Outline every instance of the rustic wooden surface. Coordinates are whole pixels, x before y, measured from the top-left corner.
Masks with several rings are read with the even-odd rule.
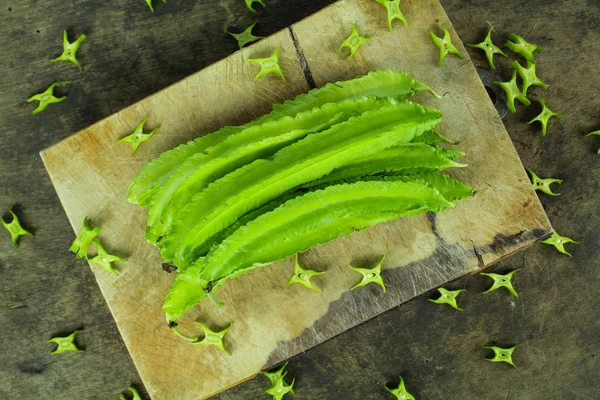
[[[516,282],[522,296],[516,301],[499,293],[479,296],[489,282],[478,277],[465,278],[450,286],[470,288],[464,299],[465,313],[434,307],[422,296],[291,360],[289,374],[297,377],[298,398],[386,398],[380,383],[393,383],[397,372],[410,379],[412,391],[422,398],[440,398],[451,392],[455,398],[597,398],[599,318],[593,304],[598,288],[597,215],[598,171],[594,140],[580,138],[583,133],[598,127],[598,100],[594,96],[598,81],[592,66],[598,63],[597,48],[598,8],[596,2],[530,2],[524,10],[517,1],[504,3],[444,1],[444,5],[465,42],[478,41],[484,33],[484,21],[495,23],[501,43],[508,30],[526,34],[535,25],[528,37],[546,47],[539,64],[540,75],[552,85],[547,91],[533,90],[533,97],[542,95],[567,117],[553,124],[548,137],[542,139],[538,129],[522,124],[537,112],[535,108],[523,109],[504,120],[525,164],[544,175],[564,178],[560,198],[541,197],[557,230],[582,241],[572,260],[555,254],[550,247],[537,246],[497,266],[498,271],[522,266]],[[16,203],[25,225],[36,231],[37,239],[25,241],[17,252],[5,241],[0,250],[1,347],[5,354],[0,369],[0,398],[107,398],[120,392],[131,382],[141,385],[89,269],[66,252],[73,235],[38,157],[37,151],[232,52],[236,47],[219,31],[230,22],[242,26],[253,18],[232,2],[220,2],[221,6],[178,5],[179,11],[159,4],[156,17],[133,5],[53,4],[21,2],[3,10],[2,39],[9,55],[0,60],[8,73],[0,82],[4,94],[0,111],[4,125],[0,169],[4,189],[0,193],[0,205],[5,209]],[[89,76],[62,65],[48,67],[45,60],[60,53],[60,32],[64,27],[88,33],[95,31],[99,40],[80,52]],[[36,119],[28,115],[30,107],[21,100],[67,75],[76,81],[64,108],[50,108]],[[274,31],[323,5],[299,1],[297,11],[275,1],[259,18]],[[47,354],[46,338],[83,326],[87,330],[80,340],[88,352],[54,357]],[[480,344],[521,344],[515,358],[521,368],[514,370],[483,362]],[[216,397],[226,399],[258,398],[266,383],[258,377]],[[483,67],[483,56],[472,51],[473,60]],[[505,78],[510,70],[505,62],[499,72]],[[179,30],[168,29],[177,14]]]

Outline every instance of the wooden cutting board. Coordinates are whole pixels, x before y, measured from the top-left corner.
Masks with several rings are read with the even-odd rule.
[[[551,227],[508,136],[471,62],[448,56],[445,68],[438,68],[438,51],[427,34],[428,27],[440,32],[439,23],[447,25],[459,50],[466,53],[438,0],[404,0],[401,6],[410,25],[407,29],[396,20],[394,32],[388,30],[385,9],[373,0],[344,0],[151,96],[99,122],[40,153],[74,230],[78,233],[84,217],[88,216],[103,229],[99,237],[109,251],[129,257],[129,262],[118,265],[121,275],[117,277],[96,265],[91,266],[130,353],[152,399],[202,399],[238,383],[275,364],[312,347],[422,293],[468,273],[477,271],[551,234]],[[328,271],[314,280],[324,291],[320,294],[297,286],[284,290],[294,264],[291,258],[228,282],[216,295],[226,305],[219,310],[206,301],[181,320],[182,331],[199,334],[192,321],[197,320],[219,329],[233,322],[225,343],[233,355],[229,357],[215,349],[191,345],[172,334],[165,322],[160,303],[175,276],[163,272],[158,250],[144,242],[146,211],[126,202],[127,186],[145,163],[173,146],[226,125],[242,124],[268,111],[273,103],[285,101],[316,86],[386,68],[404,70],[445,96],[439,100],[425,93],[415,97],[420,103],[443,110],[442,133],[460,143],[456,147],[466,153],[468,167],[449,174],[484,192],[437,216],[425,215],[389,222],[318,247],[299,256],[304,267]],[[360,278],[346,264],[372,266],[386,253],[383,276],[388,288],[386,295],[375,285],[348,291]],[[245,62],[247,57],[266,57],[278,46],[286,82],[274,77],[252,82],[258,66]],[[149,116],[147,128],[159,127],[157,134],[132,157],[128,143],[114,143],[131,132],[145,116]],[[374,38],[348,61],[334,51],[356,22],[360,32]]]

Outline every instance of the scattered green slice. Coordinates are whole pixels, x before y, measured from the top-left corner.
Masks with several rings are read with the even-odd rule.
[[[491,27],[487,34],[485,38],[481,43],[475,44],[468,44],[467,46],[474,48],[477,48],[485,52],[486,57],[491,69],[496,69],[494,64],[493,59],[494,54],[499,54],[505,57],[508,57],[503,51],[492,42],[491,35],[494,29],[495,28]]]
[[[285,370],[288,364],[288,362],[284,363],[279,369],[276,370],[266,371],[263,373],[270,381],[272,385],[276,385],[275,384],[280,378],[284,377],[287,373]]]
[[[600,130],[599,130],[592,132],[585,136],[590,136],[595,135],[600,136]],[[598,154],[600,154],[600,147],[598,150]]]
[[[518,294],[514,288],[511,281],[513,275],[521,269],[516,269],[504,275],[493,273],[486,273],[482,272],[480,275],[486,276],[492,279],[493,283],[491,287],[483,293],[487,293],[495,290],[499,288],[504,287],[509,291],[516,297],[518,298]]]
[[[522,79],[522,83],[523,87],[522,90],[523,96],[527,96],[527,91],[530,86],[538,86],[544,88],[548,88],[549,86],[539,79],[536,74],[536,64],[528,62],[527,67],[528,68],[522,67],[518,61],[514,61],[512,65]]]
[[[269,159],[257,160],[221,178],[193,197],[192,201],[179,213],[168,235],[160,242],[161,254],[165,260],[180,267],[191,264],[196,257],[195,250],[213,235],[233,224],[239,218],[248,212],[261,206],[290,190],[321,177],[356,158],[356,154],[367,156],[393,146],[409,142],[413,137],[433,128],[440,122],[441,112],[406,101],[387,99],[376,100],[385,104],[379,109],[368,111],[323,131],[311,135],[279,151]]]
[[[562,184],[563,180],[552,178],[548,178],[542,179],[537,176],[531,169],[527,168],[528,173],[530,174],[533,188],[536,190],[552,196],[559,196],[561,193],[553,193],[550,185],[553,183]]]
[[[148,117],[145,117],[144,119],[136,128],[131,134],[120,139],[116,142],[127,142],[131,143],[132,147],[132,155],[134,155],[140,145],[150,139],[151,139],[154,134],[158,128],[157,128],[148,133],[144,133],[144,127],[147,121]]]
[[[439,49],[439,66],[444,68],[444,61],[445,57],[449,54],[453,54],[457,56],[461,59],[464,59],[464,57],[460,51],[453,45],[451,39],[451,35],[443,23],[441,26],[444,34],[442,38],[438,37],[430,28],[428,31],[433,42]]]
[[[405,26],[408,26],[408,23],[406,19],[400,9],[401,0],[375,0],[379,3],[385,7],[387,12],[387,18],[388,24],[390,31],[393,31],[393,21],[397,19],[401,21]]]
[[[551,117],[555,117],[559,119],[563,118],[563,115],[552,111],[546,106],[544,98],[539,98],[539,102],[542,107],[540,114],[527,123],[530,124],[536,121],[540,122],[542,126],[542,133],[544,137],[547,132],[547,126],[548,122]]]
[[[253,13],[256,13],[256,11],[253,6],[254,3],[258,3],[264,7],[266,7],[263,1],[264,0],[244,0],[247,8],[249,8],[247,9]]]
[[[349,80],[329,83],[322,87],[314,89],[282,104],[275,104],[271,113],[247,124],[234,127],[225,127],[216,132],[198,138],[164,153],[146,165],[130,185],[128,193],[128,200],[141,206],[148,206],[154,194],[185,160],[194,154],[203,152],[234,134],[250,127],[259,125],[286,117],[293,117],[300,113],[328,103],[334,103],[371,96],[405,98],[423,91],[429,92],[439,97],[432,89],[402,71],[382,70],[370,72],[366,75]]]
[[[437,304],[446,304],[450,305],[454,309],[462,311],[463,309],[458,307],[457,302],[457,297],[461,292],[465,292],[467,289],[463,289],[450,291],[444,288],[438,288],[438,292],[440,293],[440,297],[437,299],[429,299],[427,300]]]
[[[246,45],[262,39],[263,37],[256,36],[251,32],[254,28],[258,21],[257,20],[247,28],[241,33],[237,33],[227,32],[237,40],[240,50]]]
[[[91,221],[89,218],[85,217],[81,231],[77,237],[74,241],[69,250],[74,253],[76,253],[76,258],[85,258],[92,242],[95,238],[100,232],[102,228],[98,227],[92,229],[90,226]]]
[[[354,56],[360,47],[371,39],[371,37],[364,37],[360,35],[355,24],[352,29],[351,34],[342,42],[337,50],[339,52],[346,48],[349,50],[349,55],[344,58],[348,59]]]
[[[259,216],[234,232],[218,246],[213,247],[206,257],[200,258],[184,272],[178,274],[163,304],[168,323],[176,322],[178,318],[207,296],[207,291],[214,290],[228,279],[232,279],[253,269],[283,259],[314,246],[334,240],[341,235],[368,228],[382,222],[430,211],[437,212],[453,207],[437,190],[415,182],[368,181],[331,186],[293,198],[280,207]]]
[[[56,343],[58,347],[53,351],[49,354],[59,354],[66,351],[81,352],[85,351],[78,348],[74,341],[77,334],[83,330],[77,330],[73,332],[73,333],[66,337],[55,337],[47,341],[47,343]]]
[[[508,40],[505,45],[513,52],[522,55],[529,63],[535,64],[536,62],[533,52],[539,52],[543,51],[542,47],[536,45],[528,42],[522,37],[518,35],[510,33]]]
[[[384,386],[386,390],[392,394],[399,400],[415,400],[414,396],[407,391],[405,387],[405,384],[403,379],[400,375],[399,377],[400,381],[398,387],[391,389],[386,386]]]
[[[519,101],[523,104],[527,106],[532,104],[518,87],[517,82],[517,71],[513,68],[511,80],[506,82],[493,81],[492,83],[496,84],[505,91],[507,99],[507,104],[509,108],[512,112],[516,112],[515,99]]]
[[[145,0],[147,4],[151,10],[153,13],[154,11],[154,7],[153,9],[152,2],[154,0]],[[165,3],[166,5],[166,0],[162,0],[164,4]]]
[[[305,269],[300,266],[298,259],[298,254],[296,254],[294,268],[294,272],[287,284],[286,289],[291,285],[295,283],[303,285],[308,288],[316,291],[320,293],[322,291],[310,281],[313,276],[324,274],[326,272],[320,272],[308,269]]]
[[[131,392],[132,396],[131,400],[142,400],[142,399],[139,393],[136,389],[132,387],[128,387],[128,390]],[[125,396],[122,394],[119,395],[119,400],[127,400]],[[147,0],[149,1],[151,0]]]
[[[541,243],[552,245],[561,253],[569,256],[569,257],[573,256],[565,250],[564,245],[567,243],[579,244],[580,243],[568,237],[564,237],[559,235],[558,233],[554,232],[550,238],[541,241]]]
[[[293,378],[291,384],[286,383],[283,377],[281,377],[275,382],[271,388],[265,390],[265,393],[272,395],[273,400],[282,400],[284,396],[288,393],[294,394],[293,386],[295,382],[295,378]]]
[[[16,214],[11,210],[9,210],[13,220],[9,223],[2,219],[3,226],[7,229],[11,236],[12,242],[15,248],[18,248],[18,241],[20,236],[34,236],[32,233],[26,230],[22,227],[18,218]]]
[[[63,36],[63,52],[60,56],[51,61],[53,62],[64,61],[71,62],[77,65],[80,71],[82,71],[82,68],[77,59],[76,54],[81,44],[86,38],[85,34],[80,35],[75,42],[71,43],[68,40],[67,32],[65,29]]]
[[[279,76],[285,81],[285,78],[279,64],[279,45],[272,55],[266,58],[248,58],[247,60],[248,62],[257,64],[261,67],[259,71],[253,80],[255,81],[262,77],[272,74],[275,74]]]
[[[359,287],[365,286],[371,283],[377,284],[382,288],[384,293],[386,292],[386,288],[383,279],[381,275],[381,271],[382,265],[385,260],[385,254],[380,262],[373,268],[369,269],[355,267],[351,265],[348,265],[349,268],[363,275],[361,281],[352,287],[351,290],[353,290]]]
[[[514,346],[510,348],[502,348],[495,346],[482,346],[486,349],[491,349],[494,353],[494,357],[484,359],[491,362],[504,362],[509,364],[516,368],[516,366],[513,362],[512,355],[517,346]]]
[[[53,83],[50,87],[43,92],[32,96],[26,101],[29,103],[35,101],[39,102],[38,106],[32,111],[33,115],[37,114],[46,109],[50,104],[59,103],[66,100],[67,96],[63,96],[59,98],[54,96],[54,87],[63,87],[71,84],[71,81],[64,81],[62,82],[57,82]]]
[[[224,337],[228,331],[231,327],[231,324],[226,328],[220,331],[213,331],[207,326],[199,322],[195,322],[195,324],[201,327],[204,333],[204,338],[199,341],[193,343],[195,344],[205,346],[216,346],[228,355],[231,355],[224,346],[223,341]]]
[[[122,262],[127,261],[127,259],[114,255],[108,253],[103,246],[100,241],[94,239],[92,242],[96,245],[97,249],[97,255],[89,260],[90,262],[95,263],[100,265],[110,272],[119,275],[119,273],[113,268],[112,263],[117,261]]]

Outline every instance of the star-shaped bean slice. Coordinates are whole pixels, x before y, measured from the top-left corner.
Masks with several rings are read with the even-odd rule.
[[[91,229],[90,225],[91,221],[89,218],[85,217],[82,227],[81,231],[74,241],[69,250],[75,253],[77,258],[82,258],[86,257],[87,253],[92,242],[95,238],[100,232],[102,228],[98,227]]]
[[[595,135],[600,136],[600,130],[592,132],[585,136],[591,136]],[[598,154],[600,154],[600,147],[598,150]]]
[[[110,272],[115,273],[113,274],[119,275],[119,273],[113,268],[112,263],[116,261],[122,262],[127,261],[127,259],[114,255],[108,253],[105,249],[101,242],[97,240],[93,240],[93,242],[97,248],[97,255],[89,260],[90,262],[95,263],[100,265]]]
[[[147,5],[148,5],[152,12],[154,12],[154,9],[152,5],[152,0],[146,0]],[[162,0],[164,4],[165,3],[166,5],[166,0]]]
[[[228,355],[232,355],[225,349],[223,341],[225,335],[231,327],[231,324],[226,328],[220,331],[213,331],[207,326],[199,322],[195,322],[195,324],[201,327],[204,333],[204,339],[192,343],[194,344],[206,346],[216,346]]]
[[[561,253],[567,255],[571,257],[572,255],[564,249],[564,245],[567,243],[579,244],[580,243],[568,237],[561,236],[556,232],[549,238],[540,242],[542,243],[552,245]]]
[[[361,281],[352,287],[351,290],[367,285],[371,283],[376,283],[382,288],[384,293],[386,292],[386,288],[383,280],[381,276],[381,268],[386,256],[384,255],[382,259],[375,267],[371,269],[359,268],[348,265],[349,268],[363,275]]]
[[[506,94],[507,100],[507,104],[509,108],[512,112],[516,112],[515,99],[519,101],[523,104],[527,106],[531,104],[531,103],[518,87],[516,79],[517,71],[513,69],[512,74],[511,80],[506,82],[493,81],[492,83],[496,84],[504,90]]]
[[[51,62],[66,61],[71,62],[77,65],[80,71],[82,71],[82,68],[77,59],[76,54],[81,44],[86,38],[85,34],[80,35],[75,42],[71,43],[68,40],[67,31],[64,31],[63,38],[63,53],[58,57]]]
[[[285,381],[283,375],[274,383],[272,387],[266,390],[265,393],[272,395],[273,400],[282,400],[285,394],[289,393],[294,394],[293,386],[295,382],[295,378],[293,378],[291,384],[288,385]]]
[[[393,31],[393,21],[397,19],[401,21],[405,26],[408,26],[408,23],[400,9],[400,4],[401,0],[375,0],[386,8],[387,12],[387,18],[388,24],[390,31]]]
[[[128,387],[128,390],[132,393],[132,397],[131,400],[142,400],[140,395],[138,391],[134,388],[132,387]],[[122,394],[119,395],[119,400],[126,400],[126,397]]]
[[[494,64],[493,59],[494,54],[498,54],[507,57],[507,55],[498,47],[492,42],[491,35],[494,29],[492,26],[488,32],[485,39],[481,43],[475,44],[468,44],[468,46],[473,48],[477,48],[485,52],[486,57],[491,69],[496,69]]]
[[[444,66],[444,61],[445,57],[449,54],[453,54],[457,56],[461,59],[465,59],[463,55],[452,43],[450,34],[446,27],[442,23],[441,27],[444,34],[442,38],[438,37],[430,28],[428,31],[433,42],[439,49],[439,66],[442,67]]]
[[[237,33],[227,32],[237,40],[239,48],[242,49],[245,45],[259,40],[263,38],[252,34],[253,29],[257,23],[256,21],[252,24],[241,33]]]
[[[531,177],[532,185],[535,191],[539,191],[552,196],[559,196],[561,193],[554,193],[550,187],[551,184],[554,183],[561,184],[563,181],[559,179],[551,178],[547,178],[543,179],[538,177],[531,169],[527,168],[527,170]]]
[[[493,283],[491,287],[483,293],[487,293],[495,290],[499,288],[504,287],[511,292],[514,296],[518,298],[518,294],[514,288],[511,281],[513,274],[521,269],[516,269],[504,275],[493,273],[486,273],[482,272],[480,275],[486,276],[492,279]]]
[[[457,296],[462,292],[466,291],[466,289],[463,289],[450,291],[444,288],[438,288],[438,292],[440,293],[440,297],[436,299],[429,299],[427,300],[437,304],[446,304],[450,305],[454,309],[462,311],[463,309],[458,307],[457,302]]]
[[[12,242],[14,247],[18,248],[18,240],[20,236],[34,236],[32,233],[26,230],[22,227],[18,218],[16,214],[11,210],[9,210],[13,220],[9,223],[2,219],[2,225],[7,229],[11,236]]]
[[[371,37],[364,37],[360,35],[355,24],[352,29],[351,34],[342,42],[336,52],[341,52],[344,48],[349,48],[349,55],[344,59],[348,59],[354,56],[360,47],[364,44],[371,40]]]
[[[50,354],[59,354],[68,351],[79,352],[83,352],[84,350],[79,349],[74,342],[76,335],[82,330],[77,330],[73,332],[73,333],[66,337],[55,337],[47,341],[48,344],[52,342],[58,345],[57,349],[51,352]]]
[[[320,272],[308,269],[303,268],[299,265],[298,256],[296,254],[294,269],[294,273],[287,284],[286,289],[291,285],[295,283],[301,284],[305,286],[310,289],[314,290],[320,293],[322,291],[312,283],[310,279],[314,276],[323,274],[326,272]]]
[[[279,62],[279,47],[277,47],[273,54],[266,58],[248,58],[247,61],[249,62],[258,64],[260,66],[260,70],[253,80],[255,81],[262,77],[266,76],[270,74],[275,74],[281,77],[285,82],[285,78],[280,67]]]
[[[264,7],[266,7],[263,1],[261,0],[245,0],[246,7],[249,8],[247,9],[253,13],[256,13],[256,11],[253,6],[254,3],[258,3]]]
[[[508,40],[505,45],[512,51],[523,56],[529,63],[535,64],[536,62],[533,52],[541,52],[543,51],[542,47],[536,45],[528,42],[522,37],[518,35],[510,33]]]
[[[495,346],[483,346],[483,348],[489,349],[493,350],[494,354],[493,358],[485,358],[485,360],[492,362],[504,362],[509,364],[516,368],[516,366],[513,362],[512,358],[512,354],[517,346],[513,346],[512,348],[502,348]]]
[[[158,128],[155,129],[148,133],[144,133],[144,127],[147,121],[148,117],[145,118],[136,128],[131,134],[120,139],[116,142],[128,142],[132,144],[132,155],[134,155],[140,145],[146,141],[152,138],[152,137]]]
[[[563,115],[552,111],[547,107],[545,103],[544,98],[540,98],[539,101],[542,107],[540,114],[527,123],[530,124],[536,121],[540,122],[542,126],[542,133],[545,137],[547,130],[547,126],[548,122],[551,117],[555,117],[559,119],[563,118]]]
[[[415,400],[414,396],[407,391],[405,387],[405,384],[403,379],[400,375],[400,380],[399,384],[397,388],[391,389],[386,386],[384,386],[387,391],[391,393],[399,400]]]
[[[275,385],[276,382],[287,374],[287,371],[285,371],[285,367],[286,368],[288,364],[286,361],[286,363],[282,365],[279,369],[270,371],[267,371],[263,373],[271,382],[272,385]]]
[[[59,98],[54,96],[54,87],[62,87],[71,84],[71,81],[64,81],[62,82],[57,82],[53,83],[50,87],[43,92],[32,96],[26,101],[29,103],[35,101],[39,102],[38,106],[32,111],[33,115],[37,114],[46,109],[50,104],[59,103],[66,100],[67,96],[63,96]]]
[[[549,86],[539,79],[536,74],[536,64],[528,62],[527,67],[528,68],[522,67],[518,61],[514,61],[512,65],[522,79],[522,86],[523,84],[522,92],[525,97],[527,95],[527,91],[530,86],[538,86],[544,88],[548,88]]]

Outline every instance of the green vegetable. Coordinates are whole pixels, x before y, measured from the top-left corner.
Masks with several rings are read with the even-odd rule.
[[[512,72],[512,77],[510,81],[504,82],[493,81],[492,83],[496,84],[504,90],[506,94],[507,100],[507,104],[509,108],[512,112],[516,112],[515,99],[520,101],[523,104],[527,106],[531,104],[530,102],[520,89],[518,87],[516,79],[517,72],[514,68]]]
[[[403,216],[415,215],[429,211],[438,212],[453,206],[437,190],[418,183],[404,182],[374,181],[335,185],[299,196],[288,201],[281,207],[261,215],[237,230],[204,257],[200,258],[183,272],[178,274],[163,304],[168,323],[176,322],[178,318],[228,279],[234,278],[253,269],[285,258],[319,244],[334,240],[342,234],[346,234]]]
[[[32,96],[26,101],[29,103],[35,101],[39,102],[37,108],[32,111],[32,114],[35,115],[46,109],[48,105],[61,102],[66,100],[67,96],[65,96],[58,98],[54,96],[54,87],[62,87],[71,84],[71,81],[64,81],[62,82],[57,82],[53,83],[50,87],[43,92]]]
[[[144,119],[136,128],[131,134],[120,139],[116,142],[128,142],[132,144],[132,155],[134,155],[140,145],[150,139],[151,139],[154,134],[158,129],[157,127],[149,133],[144,133],[144,127],[147,121],[148,117],[145,117]]]
[[[256,36],[251,33],[258,21],[256,21],[252,24],[241,33],[237,33],[227,32],[237,40],[240,50],[246,45],[253,42],[257,41],[263,38],[263,37]]]
[[[82,42],[85,40],[86,36],[85,34],[80,35],[75,42],[69,44],[67,32],[65,29],[63,37],[63,53],[58,57],[51,62],[66,61],[71,62],[77,65],[80,71],[82,71],[82,68],[77,59],[76,54]]]
[[[385,7],[387,12],[387,18],[388,24],[390,31],[393,31],[393,21],[396,19],[400,20],[405,26],[408,26],[408,23],[400,9],[400,4],[401,0],[375,0],[379,3]]]
[[[264,375],[271,381],[272,387],[266,390],[265,393],[271,394],[275,400],[281,400],[285,394],[289,393],[294,394],[293,387],[296,378],[293,379],[291,384],[289,385],[285,382],[284,378],[287,373],[285,370],[288,364],[287,362],[277,370],[264,372]]]
[[[132,397],[131,400],[142,400],[140,395],[136,389],[132,387],[128,387],[128,390],[132,393]],[[126,400],[126,397],[122,394],[119,395],[119,400]],[[149,1],[151,0],[147,0]]]
[[[102,228],[98,227],[91,229],[90,224],[91,220],[86,217],[84,220],[81,232],[76,238],[71,246],[69,250],[74,253],[76,253],[76,258],[85,258],[91,244],[95,238],[100,232]]]
[[[451,35],[443,23],[441,26],[444,34],[442,38],[438,37],[430,28],[428,31],[433,42],[439,49],[439,66],[444,68],[444,59],[448,54],[452,54],[457,55],[460,59],[464,59],[464,57],[460,51],[453,45],[451,39]]]
[[[287,373],[285,370],[288,364],[288,362],[284,363],[279,369],[270,371],[266,371],[263,373],[270,381],[273,386],[280,378],[284,377]]]
[[[294,268],[294,272],[287,285],[286,290],[291,285],[295,283],[301,284],[308,288],[316,291],[320,293],[322,291],[317,287],[310,281],[313,276],[324,274],[326,272],[319,272],[309,269],[305,269],[301,267],[298,261],[298,254],[296,254]]]
[[[558,233],[554,232],[550,238],[541,241],[541,243],[552,245],[561,253],[567,255],[571,257],[572,255],[564,249],[564,245],[567,243],[579,244],[580,243],[568,237],[564,237],[559,235]]]
[[[68,351],[79,352],[83,352],[84,350],[79,349],[74,342],[75,336],[83,330],[77,330],[73,332],[73,333],[66,337],[54,337],[47,341],[47,343],[52,343],[50,342],[56,343],[58,347],[53,351],[49,354],[59,354]]]
[[[542,133],[545,137],[547,130],[547,126],[548,122],[551,117],[555,117],[559,119],[563,118],[563,115],[552,111],[547,107],[545,103],[544,98],[540,98],[539,101],[542,107],[540,114],[527,123],[530,124],[536,121],[540,122],[542,126]]]
[[[162,257],[178,266],[188,265],[197,257],[193,251],[213,235],[229,226],[246,213],[263,205],[293,188],[324,176],[334,169],[347,163],[359,154],[365,156],[376,153],[388,147],[408,142],[414,137],[436,126],[440,120],[440,112],[406,101],[398,101],[391,99],[381,99],[382,107],[351,118],[324,131],[313,134],[283,149],[269,159],[258,160],[237,170],[218,180],[194,197],[184,210],[178,214],[171,231],[160,243]]]
[[[336,52],[341,52],[344,48],[349,48],[349,53],[346,59],[353,57],[361,46],[371,40],[371,37],[364,37],[360,35],[355,24],[352,29],[351,34],[342,42]]]
[[[486,276],[492,279],[493,283],[491,287],[483,293],[487,293],[495,290],[499,288],[504,287],[511,292],[514,296],[518,298],[518,294],[514,288],[511,281],[513,274],[521,269],[516,269],[504,275],[493,273],[480,273],[480,275]]]
[[[585,136],[589,136],[596,135],[600,136],[600,130],[592,132]],[[600,154],[600,147],[598,150],[598,154]]]
[[[417,143],[434,144],[438,143],[455,144],[453,141],[443,136],[438,132],[434,130],[430,130],[417,137],[413,138],[412,142]]]
[[[119,273],[113,268],[112,263],[116,261],[122,262],[127,261],[127,259],[114,255],[108,253],[103,246],[100,241],[96,240],[91,241],[96,245],[97,249],[97,255],[89,260],[90,262],[95,263],[100,265],[110,272],[119,275]]]
[[[266,76],[270,74],[275,74],[281,77],[285,82],[285,78],[280,67],[279,62],[279,47],[277,47],[272,55],[266,58],[248,58],[247,61],[249,62],[258,64],[260,66],[260,70],[254,78],[253,80],[255,81],[262,77]]]
[[[199,341],[193,343],[195,344],[205,346],[210,346],[208,345],[216,346],[228,355],[232,355],[224,348],[223,340],[225,335],[231,327],[231,324],[226,328],[220,331],[213,331],[207,326],[196,321],[195,324],[200,326],[204,333],[204,338]]]
[[[226,127],[216,132],[198,138],[164,153],[159,157],[147,164],[130,185],[128,196],[128,200],[141,206],[147,206],[155,193],[167,179],[176,172],[178,167],[188,158],[194,154],[203,152],[215,145],[220,143],[230,136],[249,128],[286,117],[294,117],[299,113],[320,107],[327,103],[336,103],[345,100],[359,99],[367,96],[386,97],[407,97],[423,91],[427,91],[439,97],[432,89],[401,71],[384,70],[371,72],[367,75],[346,81],[342,81],[327,84],[323,87],[314,89],[282,104],[275,104],[271,113],[245,125],[234,127]]]
[[[413,396],[406,390],[405,385],[403,378],[399,376],[400,381],[398,387],[393,389],[391,389],[386,386],[384,386],[387,391],[391,393],[399,400],[415,400],[414,396]]]
[[[444,288],[437,288],[441,296],[437,299],[429,299],[427,300],[437,304],[446,304],[450,305],[454,309],[462,311],[463,309],[458,307],[457,302],[457,296],[462,292],[466,291],[466,289],[462,289],[458,290],[450,291]]]
[[[542,47],[530,43],[520,36],[511,33],[508,40],[505,45],[512,51],[517,54],[522,55],[529,63],[535,64],[536,62],[533,52],[539,52],[543,51]]]
[[[18,248],[18,240],[20,236],[28,235],[33,237],[34,235],[30,232],[26,230],[22,227],[18,218],[16,214],[12,210],[8,210],[12,216],[12,222],[8,223],[2,219],[2,225],[7,229],[11,236],[12,242],[15,248]]]
[[[376,283],[382,288],[384,293],[386,292],[386,288],[383,280],[381,276],[381,268],[383,263],[385,259],[385,254],[381,261],[373,268],[369,269],[353,267],[352,265],[348,265],[349,268],[363,275],[361,281],[352,287],[351,290],[353,290],[359,287],[365,286],[370,283]]]
[[[244,0],[247,8],[248,8],[248,10],[254,13],[256,13],[256,11],[253,7],[254,2],[255,3],[258,3],[264,7],[266,7],[262,0]]]
[[[549,86],[539,79],[536,74],[536,64],[528,63],[526,68],[520,65],[519,61],[514,61],[512,65],[522,79],[523,87],[522,92],[525,97],[527,94],[527,89],[531,86],[538,86],[544,88],[548,88]]]
[[[477,48],[485,52],[486,57],[491,69],[496,69],[494,64],[493,59],[494,54],[499,54],[505,57],[508,57],[503,51],[492,42],[491,35],[494,29],[495,28],[491,27],[486,36],[483,42],[476,44],[468,44],[467,46],[474,48]]]
[[[153,13],[154,11],[154,9],[152,5],[152,0],[145,0],[147,4],[151,10]],[[165,3],[166,5],[166,0],[162,0],[164,4]]]
[[[550,178],[542,179],[537,176],[531,169],[527,168],[527,170],[531,177],[533,189],[539,191],[552,196],[559,196],[561,193],[553,193],[550,187],[551,183],[556,183],[561,184],[563,181],[559,179]]]
[[[494,346],[483,346],[483,348],[489,349],[493,350],[494,354],[493,358],[487,358],[485,359],[491,362],[504,362],[509,364],[516,368],[516,366],[512,360],[512,354],[517,346],[513,346],[512,348],[502,348]]]

